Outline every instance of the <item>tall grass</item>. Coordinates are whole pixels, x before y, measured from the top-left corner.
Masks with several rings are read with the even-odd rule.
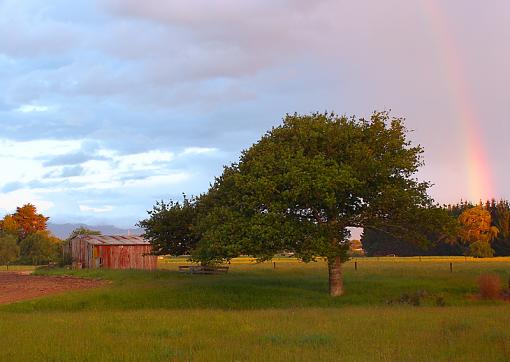
[[[36,269],[36,267],[31,265],[0,265],[0,272],[3,271],[32,271]]]
[[[106,360],[131,361],[150,360],[201,361],[252,360],[397,361],[479,360],[487,362],[510,359],[510,307],[506,302],[475,300],[468,295],[478,293],[477,278],[483,274],[494,274],[507,279],[510,269],[508,260],[472,262],[463,258],[454,259],[453,274],[449,268],[450,259],[386,259],[358,259],[358,271],[351,262],[344,265],[346,296],[336,299],[327,296],[327,266],[321,262],[309,264],[287,262],[256,264],[232,264],[227,275],[187,275],[176,272],[177,264],[166,265],[168,269],[155,272],[131,271],[46,270],[37,273],[67,274],[112,280],[111,286],[94,290],[75,292],[0,307],[0,361],[55,360]],[[439,296],[446,302],[446,307],[436,307],[428,299],[417,308],[408,304],[387,306],[387,302],[412,293]]]

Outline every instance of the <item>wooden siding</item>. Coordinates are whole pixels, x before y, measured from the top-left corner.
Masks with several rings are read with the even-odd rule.
[[[149,255],[151,251],[151,245],[91,245],[96,256],[95,261],[96,265],[92,267],[97,267],[97,264],[104,268],[115,269],[146,269],[151,270],[156,269],[157,260],[157,256]]]
[[[151,244],[141,245],[98,245],[90,244],[86,239],[76,238],[71,241],[71,249],[73,262],[81,263],[83,268],[131,269],[140,269],[153,270],[157,268],[157,256],[149,255],[151,251]]]

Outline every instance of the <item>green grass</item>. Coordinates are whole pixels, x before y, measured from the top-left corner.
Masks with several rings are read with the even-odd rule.
[[[346,295],[340,298],[330,298],[327,294],[327,272],[324,262],[305,264],[278,259],[275,270],[272,263],[250,264],[232,263],[228,275],[187,275],[176,272],[178,262],[165,261],[158,272],[133,271],[41,270],[37,273],[54,274],[67,274],[111,280],[111,285],[100,289],[68,293],[0,307],[0,360],[119,360],[195,360],[202,361],[249,360],[348,360],[415,361],[460,360],[500,361],[510,359],[510,305],[505,301],[475,301],[468,295],[476,293],[476,279],[481,273],[499,274],[506,283],[510,274],[510,259],[495,259],[484,261],[461,258],[359,258],[357,272],[352,261],[344,265]],[[407,294],[424,293],[428,295],[419,306],[386,304]],[[435,306],[438,296],[444,299],[446,307]],[[453,274],[449,268],[449,262],[453,262]]]

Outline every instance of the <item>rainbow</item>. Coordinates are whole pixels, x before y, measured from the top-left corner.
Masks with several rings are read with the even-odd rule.
[[[481,136],[483,133],[473,105],[471,101],[470,89],[465,79],[463,65],[452,34],[447,25],[448,20],[438,0],[423,0],[424,9],[432,28],[435,33],[447,76],[456,117],[458,123],[459,135],[466,146],[465,155],[465,167],[468,181],[469,195],[470,200],[476,202],[482,199],[487,199],[494,196],[494,189],[490,164],[486,149]]]

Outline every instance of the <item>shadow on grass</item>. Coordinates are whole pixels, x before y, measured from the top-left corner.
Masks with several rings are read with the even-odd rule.
[[[158,309],[207,309],[240,310],[294,308],[336,308],[348,305],[383,305],[389,300],[396,298],[404,293],[425,290],[430,293],[439,293],[444,296],[447,304],[463,304],[470,287],[465,277],[458,280],[451,279],[450,275],[430,275],[426,277],[391,271],[385,271],[358,273],[345,273],[345,295],[339,298],[332,298],[328,296],[327,271],[321,268],[314,268],[303,270],[290,268],[275,271],[270,269],[256,270],[240,270],[224,275],[193,275],[181,274],[175,271],[161,270],[153,272],[140,271],[84,270],[75,271],[59,269],[38,271],[39,274],[65,274],[83,277],[112,280],[111,286],[98,289],[68,293],[2,306],[0,311],[22,312],[39,311],[121,310]]]

